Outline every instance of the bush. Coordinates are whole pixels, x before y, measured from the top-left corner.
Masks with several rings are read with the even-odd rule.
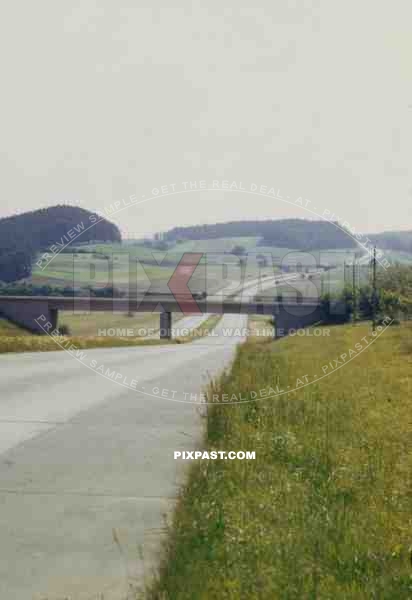
[[[71,336],[72,334],[72,333],[69,326],[65,324],[63,324],[59,327],[58,328],[60,335],[65,336]]]
[[[232,253],[238,256],[241,256],[245,255],[246,251],[246,250],[243,246],[239,245],[235,245],[232,249]]]

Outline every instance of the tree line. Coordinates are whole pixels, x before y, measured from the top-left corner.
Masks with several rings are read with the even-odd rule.
[[[373,244],[383,250],[392,250],[401,252],[412,253],[412,231],[395,231],[393,232],[384,232],[377,234],[369,234],[369,238]]]
[[[374,290],[371,283],[355,288],[346,285],[343,290],[336,294],[324,294],[321,298],[323,317],[324,322],[346,322],[352,320],[371,320],[374,316],[378,322],[389,316],[395,324],[403,320],[408,320],[412,318],[412,266],[393,265],[387,269],[379,269],[377,273],[376,290]],[[331,306],[334,300],[340,300],[345,308],[344,314],[336,315],[331,310]]]

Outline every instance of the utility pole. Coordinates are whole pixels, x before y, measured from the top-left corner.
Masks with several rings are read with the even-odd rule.
[[[376,316],[377,300],[377,296],[376,273],[376,246],[374,246],[372,264],[372,306],[373,322],[372,324],[373,328],[374,333],[376,329]]]
[[[353,312],[353,320],[356,320],[357,313],[357,309],[356,302],[357,304],[356,283],[356,264],[355,259],[354,257],[352,268],[352,292]]]

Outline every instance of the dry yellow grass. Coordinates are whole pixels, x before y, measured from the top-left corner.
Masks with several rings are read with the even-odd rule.
[[[146,345],[155,345],[171,343],[179,343],[175,340],[145,339],[141,338],[123,337],[78,337],[74,336],[58,338],[55,341],[52,337],[44,335],[29,335],[25,336],[0,337],[0,353],[23,352],[37,352],[60,351],[72,345],[79,349],[119,347]]]
[[[64,325],[68,327],[71,335],[78,336],[97,337],[99,330],[107,330],[109,329],[122,330],[128,329],[133,331],[135,337],[145,337],[147,334],[146,330],[157,330],[160,328],[159,313],[132,313],[129,317],[128,313],[98,312],[87,313],[77,312],[73,313],[61,311],[59,314],[59,326]],[[177,323],[183,316],[179,313],[173,313],[173,324]]]
[[[139,337],[123,337],[117,336],[111,337],[89,336],[70,336],[58,337],[55,339],[48,335],[0,335],[0,353],[20,352],[57,351],[67,349],[71,344],[79,349],[119,347],[151,345],[178,344],[189,343],[200,337],[207,335],[214,328],[221,317],[220,315],[213,315],[202,324],[198,331],[190,332],[188,336],[175,338],[171,340],[159,339],[147,339]]]

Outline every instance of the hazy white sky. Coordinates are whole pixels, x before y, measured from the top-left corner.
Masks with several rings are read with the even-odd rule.
[[[0,215],[65,202],[77,202],[87,209],[99,209],[132,194],[149,197],[152,188],[181,181],[224,179],[274,186],[292,198],[302,196],[348,220],[357,230],[411,229],[412,85],[412,1],[332,0],[205,0],[192,2],[184,0],[82,0],[77,3],[54,0],[2,2],[0,12],[1,110]],[[206,192],[169,196],[120,212],[116,220],[122,230],[144,234],[178,225],[246,218],[310,216],[285,204],[235,192]]]

